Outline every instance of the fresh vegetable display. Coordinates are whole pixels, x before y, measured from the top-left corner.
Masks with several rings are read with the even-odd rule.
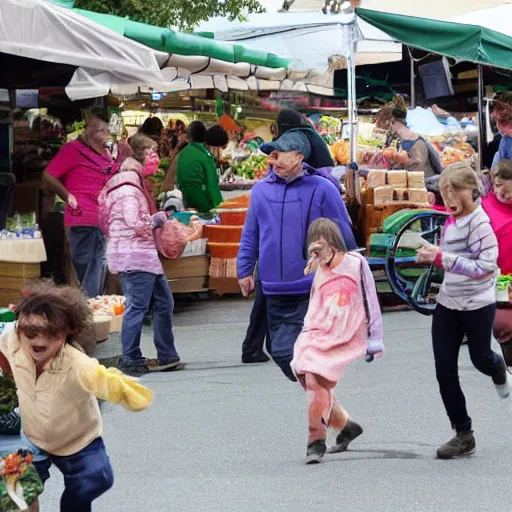
[[[10,377],[4,376],[0,376],[0,416],[7,414],[13,411],[18,405],[18,401],[15,383]]]
[[[20,510],[27,510],[34,502],[43,490],[43,485],[32,463],[34,458],[32,453],[27,450],[19,450],[15,453],[9,454],[0,460],[0,510],[4,512],[14,512]]]
[[[330,145],[331,154],[332,154],[335,161],[338,165],[343,165],[345,166],[349,164],[350,160],[350,145],[348,141],[339,140]]]
[[[237,175],[246,179],[256,179],[258,180],[262,178],[266,175],[268,168],[267,162],[268,158],[266,155],[252,155],[241,162],[231,162],[231,166],[235,173]]]
[[[497,294],[497,302],[512,302],[512,275],[500,275],[497,280],[497,286],[496,284]]]
[[[5,239],[28,239],[41,238],[41,233],[36,222],[36,216],[35,212],[27,214],[21,214],[17,213],[12,217],[7,218],[6,223],[6,228],[0,231],[0,240]]]

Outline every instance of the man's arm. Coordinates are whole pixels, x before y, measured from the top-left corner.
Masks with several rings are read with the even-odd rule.
[[[351,220],[345,205],[338,191],[334,185],[329,182],[329,187],[325,187],[324,197],[321,205],[322,217],[328,218],[335,222],[339,227],[348,250],[353,250],[358,247],[353,233]]]

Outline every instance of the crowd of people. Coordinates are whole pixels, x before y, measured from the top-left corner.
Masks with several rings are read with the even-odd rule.
[[[127,375],[182,369],[172,330],[173,297],[162,268],[153,234],[166,220],[165,214],[158,213],[143,177],[158,148],[157,131],[151,124],[132,138],[122,162],[113,160],[106,149],[108,125],[101,113],[93,112],[87,121],[83,138],[65,145],[45,173],[46,183],[66,201],[65,218],[72,258],[85,295],[94,296],[101,291],[104,253],[111,273],[120,274],[127,305],[123,322],[121,371],[105,368],[86,355],[78,343],[91,321],[84,296],[76,289],[41,283],[28,288],[16,310],[17,325],[0,336],[2,371],[13,376],[18,389],[25,442],[35,455],[35,464],[42,481],[47,481],[52,463],[64,474],[65,489],[61,502],[61,511],[90,512],[92,502],[112,486],[113,474],[101,435],[101,417],[96,399],[109,400],[139,412],[151,403],[151,391]],[[335,443],[328,452],[342,452],[364,432],[339,403],[333,392],[348,364],[364,357],[369,363],[384,353],[384,329],[375,284],[366,260],[358,253],[352,225],[337,183],[328,172],[332,164],[325,144],[296,112],[284,111],[279,117],[277,138],[260,149],[269,156],[269,174],[254,186],[237,262],[240,288],[245,297],[257,291],[241,360],[246,363],[267,361],[263,344],[288,380],[299,383],[307,394],[308,437],[306,463],[319,463],[327,452],[327,429],[335,431]],[[441,173],[439,188],[448,216],[439,247],[426,245],[418,250],[417,263],[437,265],[445,270],[433,320],[432,337],[436,374],[442,399],[455,437],[438,449],[437,456],[444,459],[473,454],[476,443],[458,375],[458,352],[465,336],[474,367],[491,378],[501,398],[510,396],[506,361],[491,349],[492,330],[504,346],[512,342],[511,314],[496,312],[495,282],[498,271],[512,274],[512,160],[497,157],[484,198],[480,177],[468,164],[452,164]],[[195,122],[188,127],[186,143],[176,157],[176,179],[187,203],[203,212],[219,204],[221,200],[215,164],[215,149],[228,144],[226,131]],[[153,317],[154,337],[158,358],[152,361],[143,356],[140,345],[143,318],[151,310]],[[505,127],[512,124],[512,116],[499,118],[506,141]],[[387,119],[400,130],[402,116]],[[184,137],[184,127],[179,126],[177,138]]]

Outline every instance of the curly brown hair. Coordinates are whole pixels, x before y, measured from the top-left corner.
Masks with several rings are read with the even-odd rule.
[[[66,343],[76,343],[84,348],[88,352],[85,347],[91,334],[92,322],[92,316],[85,297],[80,290],[67,286],[58,286],[48,281],[43,280],[30,283],[22,290],[22,299],[15,309],[17,324],[17,330],[30,337],[41,335],[53,337],[60,335],[66,336]],[[29,316],[38,316],[45,319],[45,326],[29,325]]]

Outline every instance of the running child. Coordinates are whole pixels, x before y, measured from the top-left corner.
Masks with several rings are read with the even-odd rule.
[[[8,362],[17,387],[23,431],[38,456],[34,463],[43,483],[50,477],[49,470],[53,463],[63,473],[65,486],[60,505],[61,512],[90,512],[92,502],[113,486],[113,472],[102,438],[102,421],[97,398],[119,403],[132,410],[139,411],[147,407],[152,400],[152,392],[115,369],[107,369],[89,357],[74,343],[90,320],[90,313],[84,297],[78,290],[41,283],[32,286],[15,310],[17,319],[16,327],[0,335],[0,351]]]
[[[460,385],[458,373],[458,360],[459,350],[465,334],[472,363],[482,373],[492,378],[500,397],[505,398],[510,394],[505,363],[502,358],[491,350],[491,337],[496,308],[496,285],[498,244],[487,215],[479,204],[480,195],[477,175],[468,164],[459,163],[448,166],[440,176],[440,190],[446,207],[451,214],[444,227],[440,247],[433,246],[420,248],[417,253],[417,263],[433,264],[444,269],[445,274],[437,299],[437,306],[433,317],[432,334],[436,373],[442,399],[452,427],[457,435],[437,450],[437,458],[448,459],[473,453],[476,445],[472,429],[472,421],[467,412],[465,398]]]
[[[333,390],[340,380],[343,370],[349,363],[366,356],[368,361],[383,354],[383,324],[374,281],[368,265],[362,256],[354,252],[347,252],[339,228],[329,219],[322,218],[314,221],[309,228],[307,241],[311,258],[305,270],[306,274],[316,270],[309,306],[302,331],[294,347],[294,356],[291,366],[300,383],[307,392],[309,433],[306,460],[307,464],[320,462],[327,450],[326,443],[327,429],[333,429],[337,442],[328,453],[344,452],[353,440],[362,434],[362,428],[352,420],[335,398]]]

